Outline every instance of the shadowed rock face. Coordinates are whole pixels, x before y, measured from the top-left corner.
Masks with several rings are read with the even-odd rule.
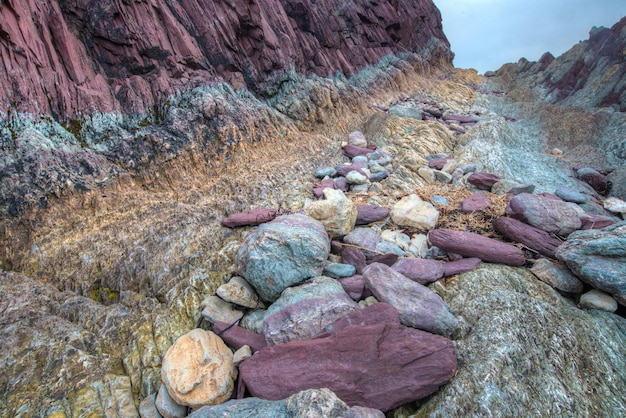
[[[3,69],[0,73],[0,97],[7,99],[0,104],[0,111],[6,111],[8,106],[23,111],[49,113],[63,118],[81,112],[145,109],[175,90],[222,78],[236,85],[246,86],[262,96],[271,96],[288,71],[326,76],[339,72],[349,75],[391,53],[421,51],[434,45],[444,46],[452,58],[447,40],[442,30],[440,13],[431,0],[350,1],[332,0],[236,0],[228,1],[194,0],[171,1],[75,0],[11,0],[0,4],[0,53]]]

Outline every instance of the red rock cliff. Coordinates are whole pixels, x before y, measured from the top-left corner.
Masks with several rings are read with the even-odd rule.
[[[388,54],[402,52],[420,52],[435,45],[448,51],[449,45],[442,30],[440,13],[431,0],[42,0],[1,0],[0,5],[0,99],[0,111],[11,109],[51,114],[62,119],[78,112],[136,110],[150,106],[160,94],[222,78],[234,84],[245,85],[259,95],[270,95],[284,72],[293,69],[300,73],[327,76],[338,71],[348,75]]]

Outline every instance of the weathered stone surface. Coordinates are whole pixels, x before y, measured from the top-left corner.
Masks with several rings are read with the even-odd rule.
[[[305,214],[321,222],[330,238],[340,237],[346,235],[354,228],[357,217],[357,210],[353,202],[345,196],[343,191],[327,188],[323,190],[325,199],[311,203],[306,209]]]
[[[566,236],[576,230],[580,229],[581,225],[580,217],[583,213],[583,210],[575,204],[526,193],[522,193],[513,197],[509,202],[506,208],[506,214],[547,232],[555,233],[562,236]]]
[[[139,414],[141,418],[163,418],[157,409],[155,404],[156,396],[155,394],[151,394],[143,400],[141,402],[139,406]]]
[[[493,264],[484,264],[475,270],[464,274],[441,289],[441,293],[457,316],[465,319],[468,324],[465,333],[455,340],[459,361],[459,369],[454,379],[419,407],[415,416],[457,416],[461,410],[464,416],[493,416],[512,417],[533,416],[538,411],[547,416],[571,416],[581,413],[592,416],[618,416],[626,412],[626,398],[614,395],[626,392],[624,345],[626,344],[626,319],[606,312],[580,310],[544,283],[538,280],[529,270]],[[586,395],[590,390],[595,394],[591,397]]]
[[[307,389],[280,400],[267,400],[254,397],[239,399],[233,399],[221,405],[203,407],[189,415],[190,418],[269,418],[284,417],[301,418],[324,417],[344,417],[351,409],[329,389]]]
[[[389,211],[386,207],[371,205],[356,205],[357,212],[356,225],[363,225],[379,221],[384,219],[389,215]]]
[[[445,114],[441,117],[446,121],[454,121],[462,123],[471,123],[476,122],[478,121],[474,118],[470,116],[451,114]]]
[[[308,278],[319,276],[322,272],[330,250],[330,240],[324,227],[319,221],[304,215],[295,214],[278,217],[272,222],[263,224],[247,236],[237,254],[236,263],[236,270],[254,287],[261,298],[268,301],[275,301],[284,289]]]
[[[445,277],[462,273],[474,270],[482,261],[480,258],[475,258],[471,257],[469,258],[465,258],[455,261],[445,262],[443,266],[444,268],[444,275]]]
[[[612,184],[609,196],[617,197],[622,200],[626,201],[626,167],[619,167],[607,175],[607,180]]]
[[[361,299],[363,294],[364,288],[364,283],[362,275],[358,274],[353,276],[339,279],[338,280],[344,290],[353,300],[357,301]]]
[[[402,226],[409,226],[426,230],[434,229],[439,217],[439,212],[431,203],[423,201],[415,193],[402,198],[395,204],[391,210],[391,218],[395,224]]]
[[[156,396],[155,405],[158,411],[163,418],[183,418],[187,416],[187,407],[182,405],[177,404],[171,397],[168,392],[166,386],[162,384]]]
[[[615,312],[618,308],[618,304],[614,298],[607,294],[603,292],[596,289],[593,289],[580,296],[579,307],[586,309],[596,309],[609,312]]]
[[[570,272],[568,268],[562,265],[554,263],[546,259],[539,259],[534,262],[531,270],[539,279],[556,289],[570,293],[581,293],[583,290],[583,283]]]
[[[535,185],[531,184],[524,184],[516,181],[505,179],[501,179],[494,184],[491,188],[492,193],[501,195],[504,194],[512,194],[516,195],[522,193],[531,193],[535,190]]]
[[[607,197],[603,202],[604,208],[611,212],[615,213],[622,214],[622,216],[626,215],[626,202],[618,198],[614,197]]]
[[[357,305],[346,293],[336,280],[326,277],[318,277],[299,286],[286,289],[276,301],[268,308],[264,323],[264,334],[268,345],[282,344],[290,341],[308,339],[320,333],[325,327],[341,317],[357,309]]]
[[[525,264],[525,258],[522,250],[510,244],[505,243],[475,233],[445,229],[436,229],[430,231],[428,235],[429,241],[435,246],[443,250],[459,254],[468,257],[474,257],[479,258],[485,261],[519,266]]]
[[[460,209],[462,212],[469,213],[486,209],[492,204],[491,200],[486,194],[480,193],[474,193],[473,195],[463,200],[460,205]]]
[[[331,179],[325,179],[320,181],[313,184],[312,192],[315,197],[319,199],[323,198],[324,194],[324,189],[329,188],[333,189],[337,189],[336,185],[335,180]]]
[[[343,238],[344,242],[357,246],[363,253],[368,260],[375,256],[387,253],[392,253],[401,256],[405,253],[395,244],[384,241],[382,237],[371,229],[363,227],[357,227],[349,234]]]
[[[178,338],[168,350],[163,358],[161,373],[161,378],[173,400],[180,405],[198,408],[204,405],[213,405],[221,403],[230,398],[234,388],[234,381],[237,375],[232,359],[232,353],[220,338],[212,332],[199,329],[195,329]]]
[[[482,190],[491,190],[491,187],[497,182],[501,180],[500,177],[489,173],[481,172],[474,172],[468,176],[467,181],[471,184]]]
[[[552,236],[548,233],[541,229],[536,228],[516,219],[507,217],[500,217],[492,221],[495,230],[504,236],[513,241],[521,243],[529,248],[538,252],[543,255],[553,258],[555,258],[555,252],[562,241]]]
[[[239,276],[233,276],[229,281],[229,282],[219,287],[216,292],[219,297],[224,300],[247,308],[255,309],[262,306],[257,294],[248,282],[243,278]]]
[[[400,324],[399,315],[397,309],[388,303],[378,302],[367,306],[361,309],[356,310],[338,319],[331,324],[324,328],[324,332],[337,332],[340,330],[352,325],[364,326],[378,324]]]
[[[359,1],[335,13],[342,4],[335,1],[316,4],[267,0],[260,9],[257,3],[235,2],[231,4],[199,0],[171,4],[161,0],[149,5],[144,2],[114,2],[105,7],[90,7],[87,0],[70,3],[47,0],[27,2],[16,8],[5,7],[0,12],[3,30],[10,42],[3,43],[1,51],[12,71],[4,72],[0,79],[0,94],[8,102],[24,100],[24,111],[39,111],[56,115],[70,115],[90,110],[108,111],[145,109],[153,105],[161,94],[219,77],[237,86],[244,86],[269,97],[288,76],[287,71],[292,69],[300,73],[327,76],[339,71],[347,76],[393,52],[418,52],[437,44],[443,59],[450,63],[449,45],[442,30],[440,13],[431,2],[412,2],[403,0],[393,6],[388,3],[373,5]],[[342,36],[340,28],[350,28],[350,40]],[[4,102],[0,111],[6,111]]]
[[[216,335],[220,336],[227,345],[235,349],[238,349],[246,345],[250,347],[253,352],[255,352],[268,345],[263,334],[256,333],[236,325],[223,322],[217,322],[213,325],[212,330]]]
[[[203,309],[201,314],[204,318],[212,323],[218,322],[235,323],[244,316],[242,311],[237,309],[234,305],[224,300],[217,296],[207,296],[202,302]]]
[[[415,258],[408,258],[404,257],[399,259],[390,267],[408,278],[420,284],[425,285],[441,278],[444,273],[444,263],[438,260],[434,260]]]
[[[620,304],[626,305],[626,222],[622,222],[600,230],[592,230],[578,231],[569,236],[567,240],[557,250],[556,255],[560,260],[564,261],[570,270],[579,278],[593,287],[606,292],[614,296]]]
[[[240,365],[240,379],[252,395],[266,399],[281,399],[306,388],[325,387],[330,389],[349,405],[358,405],[386,411],[407,402],[425,397],[450,380],[454,375],[456,364],[455,351],[451,341],[443,337],[395,324],[376,324],[365,326],[352,325],[334,333],[329,333],[312,340],[296,341],[266,348]],[[303,369],[316,372],[302,373]],[[286,378],[297,374],[298,378]]]
[[[277,210],[270,208],[259,208],[249,211],[233,214],[222,220],[222,225],[231,228],[242,226],[253,226],[273,220],[277,214]]]
[[[448,160],[447,158],[439,157],[438,158],[434,158],[428,161],[428,167],[435,170],[442,170]]]
[[[363,276],[365,284],[379,301],[389,303],[398,310],[400,321],[403,325],[443,335],[450,334],[456,327],[456,320],[443,300],[436,294],[426,287],[409,279],[388,266],[378,263],[373,263],[364,269]]]
[[[406,106],[397,105],[392,107],[388,110],[388,113],[396,116],[415,119],[420,120],[422,119],[422,114],[419,108]]]

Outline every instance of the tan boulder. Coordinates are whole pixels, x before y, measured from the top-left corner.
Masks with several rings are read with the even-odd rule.
[[[307,208],[305,214],[321,222],[329,236],[332,238],[344,236],[353,230],[356,222],[357,214],[357,209],[353,202],[345,196],[341,190],[327,188],[323,191],[325,199],[311,203]]]
[[[163,359],[161,374],[161,378],[166,387],[169,394],[176,403],[194,408],[198,408],[204,405],[216,405],[229,400],[234,388],[234,383],[237,373],[233,363],[233,354],[220,337],[212,332],[199,329],[195,329],[178,338],[168,350]]]
[[[413,227],[425,230],[429,230],[434,228],[439,218],[439,212],[431,203],[424,201],[415,194],[412,194],[404,197],[394,205],[391,211],[391,218],[396,225],[403,226]]]

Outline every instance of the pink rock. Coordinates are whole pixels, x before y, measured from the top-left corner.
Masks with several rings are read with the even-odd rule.
[[[321,181],[313,183],[313,193],[316,198],[320,199],[324,197],[323,190],[327,188],[330,188],[335,189],[335,184],[333,179],[326,179]]]
[[[495,230],[509,239],[523,244],[529,248],[543,255],[551,258],[555,258],[555,252],[562,242],[562,241],[552,236],[548,233],[542,230],[515,219],[507,217],[499,217],[492,222]]]
[[[336,320],[330,325],[326,327],[325,333],[332,332],[337,332],[349,326],[357,325],[364,326],[378,324],[400,324],[399,314],[396,308],[389,304],[382,302],[375,303],[364,308],[356,310]]]
[[[482,190],[490,190],[493,185],[497,182],[501,180],[501,178],[495,175],[489,173],[481,172],[475,172],[468,176],[467,181],[471,184]]]
[[[473,118],[473,117],[461,115],[448,114],[444,114],[442,117],[444,121],[453,121],[463,123],[472,123],[477,121]]]
[[[222,338],[227,345],[232,348],[237,349],[245,345],[249,345],[253,353],[263,348],[267,346],[266,340],[264,334],[258,334],[234,324],[230,324],[223,322],[216,322],[213,326],[213,332]]]
[[[350,246],[346,246],[341,250],[342,261],[343,263],[353,265],[356,269],[356,273],[360,274],[367,264],[365,254],[359,249],[355,247]]]
[[[376,255],[369,260],[368,259],[368,264],[377,263],[386,264],[384,265],[391,266],[396,263],[399,257],[395,254],[389,253],[385,254]]]
[[[362,275],[358,274],[353,276],[339,279],[338,280],[344,290],[352,299],[356,301],[361,300],[363,295],[364,287],[364,283]]]
[[[476,193],[471,196],[465,199],[461,202],[460,209],[462,212],[469,213],[486,209],[492,204],[491,199],[486,195],[482,193]]]
[[[586,213],[580,217],[581,225],[581,229],[585,230],[588,229],[602,229],[608,226],[612,225],[616,223],[616,221],[610,218],[600,215],[593,214],[589,213]]]
[[[458,260],[444,263],[444,277],[446,277],[474,270],[482,261],[481,259],[472,257],[470,258],[465,258]]]
[[[444,158],[434,158],[433,160],[429,161],[428,166],[428,167],[432,169],[441,170],[444,166],[446,163],[448,159]]]
[[[443,112],[440,110],[435,108],[429,107],[430,108],[426,108],[423,110],[436,118],[440,118],[443,116]]]
[[[357,213],[356,225],[363,225],[379,221],[385,219],[389,214],[389,210],[384,207],[380,206],[370,205],[356,205]]]
[[[387,411],[405,403],[424,398],[452,379],[456,370],[456,354],[453,343],[446,338],[393,323],[362,326],[353,325],[311,340],[295,341],[262,349],[239,365],[240,387],[239,395],[242,396],[244,387],[254,396],[264,399],[275,400],[283,399],[302,390],[312,388],[328,388],[350,406],[357,405]]]
[[[527,193],[522,193],[513,197],[508,203],[505,212],[508,216],[515,218],[535,227],[550,233],[555,233],[561,236],[566,236],[576,230],[580,229],[581,225],[580,217],[583,211],[578,205],[570,202],[566,202],[558,198],[554,199]]]
[[[522,266],[525,262],[524,252],[516,246],[498,241],[475,233],[445,229],[434,229],[429,232],[428,239],[432,244],[445,251],[449,251],[457,253],[467,257],[475,257],[486,261],[518,266]]]
[[[243,226],[258,225],[273,220],[276,216],[278,212],[277,210],[269,208],[259,208],[249,211],[233,214],[225,218],[221,222],[223,226],[231,228]]]
[[[440,261],[427,259],[415,258],[403,258],[398,259],[391,267],[396,271],[402,274],[406,277],[414,281],[423,285],[433,282],[444,276],[444,263]]]
[[[343,147],[343,150],[344,154],[350,158],[353,158],[357,156],[365,156],[373,151],[371,150],[373,149],[348,144]]]
[[[356,171],[360,173],[361,174],[366,175],[366,173],[362,170],[363,166],[364,165],[358,164],[353,164],[349,165],[339,165],[335,167],[336,170],[338,175],[343,176],[345,177],[348,173],[352,171]]]

